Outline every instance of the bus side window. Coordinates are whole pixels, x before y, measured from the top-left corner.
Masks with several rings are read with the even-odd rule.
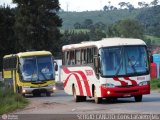
[[[85,65],[87,62],[87,49],[85,49],[84,51],[84,55]]]
[[[17,58],[16,57],[12,57],[10,61],[10,67],[13,69],[15,69],[17,64]]]
[[[80,50],[76,50],[75,52],[76,56],[76,65],[80,65],[81,63],[81,56],[80,52],[81,54]]]
[[[69,51],[65,51],[63,55],[63,64],[65,65],[69,65]]]
[[[86,51],[87,50],[83,49],[81,51],[81,61],[82,65],[85,64],[86,64]]]
[[[98,50],[95,46],[93,49],[93,55],[98,55]]]
[[[63,65],[67,65],[67,53],[66,50],[63,54]]]
[[[69,65],[70,64],[69,60],[70,61],[69,55],[69,51],[67,51],[66,54],[66,65]]]
[[[87,63],[93,63],[93,48],[87,48]]]
[[[17,64],[17,57],[14,56],[9,58],[4,58],[3,61],[3,68],[5,69],[12,70],[10,69],[15,69]]]
[[[70,60],[70,65],[74,65],[75,63],[75,56],[74,51],[71,51],[70,54],[70,58],[69,62]]]

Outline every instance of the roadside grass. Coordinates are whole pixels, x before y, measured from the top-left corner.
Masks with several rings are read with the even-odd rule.
[[[14,94],[12,89],[7,87],[5,87],[4,88],[3,83],[0,82],[0,115],[6,113],[11,112],[17,109],[24,108],[27,104],[28,106],[29,101],[25,98],[19,94]]]
[[[154,90],[160,90],[160,79],[155,79],[151,80],[151,89]]]

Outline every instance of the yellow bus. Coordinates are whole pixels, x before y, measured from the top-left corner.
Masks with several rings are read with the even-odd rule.
[[[5,55],[3,58],[3,78],[6,85],[13,88],[14,92],[15,93],[19,93],[25,96],[25,94],[32,94],[35,96],[39,95],[42,93],[46,93],[46,96],[50,96],[56,89],[55,82],[55,70],[57,69],[57,65],[55,64],[54,63],[54,59],[50,51],[31,51],[29,52],[22,52],[15,54],[9,55]]]

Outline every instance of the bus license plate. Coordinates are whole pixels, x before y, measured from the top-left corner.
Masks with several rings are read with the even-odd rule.
[[[128,94],[125,94],[124,97],[130,97],[132,95]]]

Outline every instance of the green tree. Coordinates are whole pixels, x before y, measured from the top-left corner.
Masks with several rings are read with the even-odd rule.
[[[60,8],[59,5],[59,1],[57,0],[13,0],[13,2],[17,4],[17,11],[15,19],[16,20],[15,25],[15,32],[18,38],[19,47],[24,51],[27,50],[33,50],[31,49],[38,50],[47,50],[51,51],[55,53],[55,50],[57,53],[60,49],[60,48],[59,44],[61,35],[59,30],[58,27],[61,27],[62,23],[62,21],[57,14]],[[58,51],[57,50],[58,47]]]
[[[106,37],[106,33],[100,28],[96,27],[98,28],[95,27],[93,27],[90,29],[89,36],[89,40],[90,40],[94,41],[99,40]]]
[[[121,2],[117,4],[119,5],[121,9],[126,6],[126,2]]]
[[[140,25],[138,21],[134,20],[126,19],[127,20],[122,20],[116,23],[110,27],[107,33],[108,36],[111,37],[120,37],[135,38],[139,38],[143,39],[144,33],[144,31],[142,25]]]
[[[109,8],[106,4],[103,8],[104,11],[108,11],[109,9]]]
[[[138,2],[138,5],[142,8],[150,7],[149,6],[149,4],[145,2]]]
[[[79,29],[83,26],[79,23],[77,21],[74,25],[75,30],[76,29]]]
[[[79,43],[83,41],[88,41],[89,40],[89,36],[87,32],[80,31],[78,32],[71,31],[65,30],[63,34],[62,41],[63,41],[61,45],[64,46],[62,45],[71,44]]]
[[[90,19],[85,19],[83,23],[83,27],[85,28],[89,28],[93,25],[93,21]]]
[[[126,5],[126,6],[130,12],[135,9],[133,5],[128,2]]]
[[[154,6],[157,6],[159,2],[159,0],[153,0],[150,4]]]
[[[146,10],[141,12],[137,17],[137,20],[143,25],[145,29],[145,33],[156,36],[160,36],[159,32],[160,30],[160,21],[159,23],[160,17],[160,6],[158,5],[147,9]]]
[[[102,22],[98,22],[93,25],[95,26],[93,27],[98,28],[102,30],[105,30],[106,25]]]
[[[16,39],[13,28],[15,20],[14,18],[15,14],[14,15],[14,10],[12,9],[8,6],[4,7],[6,6],[0,6],[0,17],[1,15],[0,20],[0,70],[2,67],[2,59],[4,55],[14,53],[16,52]]]

